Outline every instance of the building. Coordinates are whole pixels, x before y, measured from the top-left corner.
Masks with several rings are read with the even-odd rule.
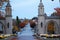
[[[12,32],[12,26],[13,28],[12,23],[12,9],[10,3],[10,1],[8,0],[0,0],[0,33],[3,34],[11,34]]]
[[[55,16],[57,15],[50,16],[48,17],[44,12],[44,6],[42,2],[42,0],[40,0],[40,3],[38,7],[38,22],[37,27],[38,25],[37,30],[38,30],[37,33],[40,34],[60,34],[60,16]]]
[[[52,15],[48,17],[44,12],[44,6],[42,2],[42,0],[40,0],[40,3],[38,7],[38,23],[36,29],[37,27],[37,33],[40,34],[60,34],[60,30],[59,32],[60,28],[60,16],[56,15],[58,13],[53,13]],[[60,39],[55,39],[58,40]],[[51,38],[51,40],[52,40],[52,39]]]

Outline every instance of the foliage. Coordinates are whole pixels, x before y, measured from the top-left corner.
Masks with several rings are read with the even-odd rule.
[[[16,18],[16,24],[19,28],[19,24],[21,21],[20,22],[18,15]]]
[[[17,26],[13,26],[13,30],[19,31],[19,28]]]
[[[58,13],[54,12],[50,15],[52,16],[56,16],[56,14]]]
[[[37,20],[39,19],[37,17],[33,17],[32,20],[36,19]]]
[[[30,27],[33,28],[36,26],[36,23],[31,20],[30,23]]]
[[[53,1],[55,0],[51,0]]]
[[[19,24],[20,28],[24,28],[26,24],[24,23],[26,22],[22,22]]]
[[[48,25],[47,29],[49,34],[51,33],[52,35],[54,32],[54,28],[55,30],[54,25],[53,21],[52,23],[51,21]]]
[[[28,20],[26,20],[22,21],[26,24],[28,24]]]
[[[18,16],[16,16],[16,25],[14,29],[17,31],[21,30],[20,29],[19,26],[19,22],[20,23],[22,22],[20,21]]]

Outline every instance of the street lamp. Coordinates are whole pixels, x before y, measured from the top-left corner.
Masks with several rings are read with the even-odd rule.
[[[53,1],[55,0],[51,0]],[[59,1],[60,3],[60,0]]]
[[[55,0],[51,0],[53,1]]]

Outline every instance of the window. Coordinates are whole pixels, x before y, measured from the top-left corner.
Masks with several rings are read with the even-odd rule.
[[[0,32],[2,35],[3,31],[3,26],[1,22],[0,24]]]
[[[41,27],[43,27],[43,23],[41,21]]]
[[[9,22],[7,25],[8,29],[9,27]]]

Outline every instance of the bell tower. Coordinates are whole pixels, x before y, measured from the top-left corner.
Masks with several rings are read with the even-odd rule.
[[[11,6],[9,1],[6,6],[6,11],[5,9],[6,13],[6,16],[9,16],[7,15],[12,16],[12,11]]]
[[[11,6],[9,0],[8,3],[7,3],[5,11],[6,11],[6,28],[7,26],[6,32],[7,34],[11,34],[12,32],[12,11]]]
[[[44,34],[44,27],[45,21],[44,10],[44,6],[42,2],[42,0],[40,0],[40,3],[38,7],[38,34]]]
[[[40,3],[38,7],[38,15],[41,15],[39,16],[44,15],[44,6],[42,2],[42,0],[40,0]]]

